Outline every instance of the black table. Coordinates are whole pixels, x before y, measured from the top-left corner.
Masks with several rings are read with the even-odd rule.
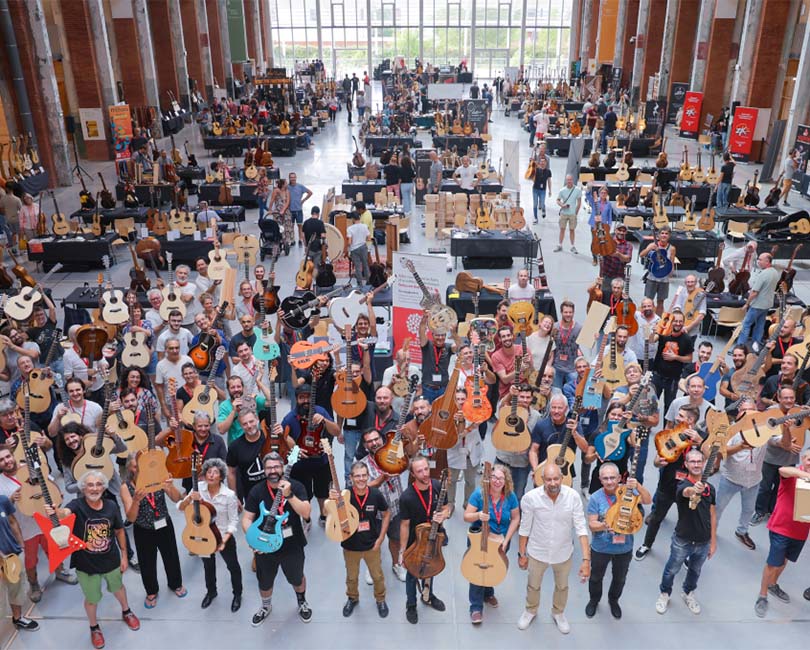
[[[253,146],[256,141],[256,137],[238,136],[208,136],[203,138],[203,145],[206,150],[238,151],[238,156],[247,146]],[[260,138],[262,142],[267,142],[268,148],[273,154],[294,156],[296,152],[297,135],[292,134],[286,135],[265,135]]]
[[[257,187],[257,183],[247,183],[241,182],[237,184],[229,184],[231,191],[234,204],[238,205],[254,207],[258,207],[258,198],[255,193]],[[198,201],[206,201],[211,205],[221,205],[219,202],[220,183],[203,183],[199,185],[198,196]]]
[[[455,310],[459,321],[463,322],[467,314],[474,314],[474,306],[471,292],[458,292],[453,284],[446,288],[446,304]],[[557,321],[556,303],[553,296],[549,290],[540,290],[535,293],[535,308],[540,313],[551,316]],[[482,289],[479,295],[479,314],[495,314],[499,303],[505,298],[498,293]]]
[[[75,308],[94,309],[99,307],[99,296],[97,292],[97,287],[86,288],[78,287],[71,291],[71,293],[61,300],[62,309],[66,306]],[[147,295],[142,292],[137,292],[138,301],[145,309],[151,307]],[[129,291],[129,287],[117,287],[117,289],[125,293]],[[154,278],[151,278],[152,285],[154,288]]]
[[[374,197],[375,193],[385,190],[386,186],[386,182],[381,179],[368,181],[344,181],[342,184],[341,192],[349,201],[354,202],[358,193],[362,193],[362,200],[366,203],[374,203]]]
[[[696,260],[701,259],[715,258],[722,238],[713,231],[703,231],[697,230],[688,232],[673,230],[670,238],[671,244],[676,247],[677,256],[680,261],[680,267],[685,269],[692,268]],[[642,248],[654,241],[654,232],[650,230],[629,231],[628,235],[640,243]]]
[[[419,142],[412,136],[393,136],[371,135],[365,135],[364,146],[370,151],[372,155],[378,155],[386,149],[396,147],[401,147],[407,144],[411,149],[421,147],[421,142]]]
[[[759,252],[765,251],[770,252],[775,245],[777,247],[773,257],[776,259],[789,259],[792,255],[797,244],[802,243],[805,245],[797,252],[796,259],[806,260],[810,260],[810,237],[801,235],[784,235],[782,231],[773,236],[769,237],[765,234],[747,232],[745,235],[746,241],[753,241],[757,242]]]
[[[152,200],[152,195],[154,192],[154,200],[156,205],[171,203],[174,199],[174,186],[169,184],[140,184],[134,186],[134,192],[141,205],[147,206],[151,205]],[[125,197],[124,185],[121,183],[116,183],[116,197],[118,201],[124,201]]]
[[[615,201],[619,194],[623,192],[627,195],[633,184],[615,182],[611,181],[612,182],[606,182],[598,183],[595,187],[607,187],[609,198],[611,201]],[[645,186],[636,186],[639,189]]]
[[[617,138],[617,147],[622,148],[629,148],[634,156],[645,157],[649,157],[651,149],[655,142],[653,138],[633,138],[632,141],[628,138]],[[567,156],[570,148],[570,137],[546,137],[545,141],[547,145],[547,151],[556,156]],[[583,155],[590,154],[593,141],[591,137],[582,138],[584,144]]]
[[[472,191],[463,190],[455,180],[443,180],[440,190],[442,192],[448,192],[453,194],[460,193],[476,194],[479,193],[479,187],[482,194],[493,193],[500,194],[503,190],[503,185],[497,181],[487,179]]]
[[[176,269],[177,264],[188,264],[193,270],[195,260],[200,257],[207,258],[208,252],[214,249],[214,245],[213,241],[205,240],[196,240],[191,236],[183,236],[173,241],[169,241],[164,237],[158,237],[161,243],[163,253],[170,252],[173,254],[173,265]]]
[[[617,168],[606,168],[601,166],[597,168],[586,166],[581,166],[579,172],[581,174],[594,174],[594,181],[601,182],[605,181],[607,175],[611,175],[617,173]],[[628,171],[631,181],[634,181],[639,172],[639,168],[632,167],[628,169]]]
[[[466,135],[449,135],[443,136],[433,135],[433,146],[438,148],[447,149],[453,149],[455,146],[459,155],[465,155],[471,146],[475,145],[479,150],[483,149],[484,141],[480,136]]]
[[[647,220],[653,219],[653,209],[639,206],[633,208],[623,207],[618,207],[614,201],[611,204],[613,210],[614,220],[618,221],[622,219],[626,216],[640,216]],[[671,206],[667,208],[667,214],[672,221],[678,221],[682,219],[685,214],[684,208],[677,206],[673,207]]]
[[[785,212],[777,207],[768,208],[768,207],[752,210],[740,208],[735,205],[730,205],[726,208],[715,208],[715,220],[721,222],[730,220],[749,223],[757,221],[766,222],[775,222],[787,215]]]
[[[48,271],[57,263],[62,263],[64,272],[72,270],[76,267],[80,267],[85,270],[91,268],[103,268],[102,257],[108,255],[112,264],[115,260],[111,244],[114,240],[119,239],[117,233],[109,232],[97,238],[92,235],[82,235],[80,239],[76,237],[60,238],[49,237],[50,241],[41,241],[42,251],[37,251],[37,240],[29,241],[28,259],[42,264],[44,269]]]
[[[478,234],[467,234],[463,237],[459,237],[457,232],[451,239],[451,246],[450,251],[456,265],[458,257],[477,258],[510,258],[519,257],[525,259],[537,257],[538,243],[531,235],[512,231],[506,234],[499,231],[483,231]],[[474,268],[474,266],[465,264],[465,268]]]
[[[42,172],[23,177],[22,180],[17,181],[24,192],[36,196],[41,192],[45,190],[49,187],[49,175],[47,171],[43,170]]]
[[[709,184],[700,185],[682,184],[674,183],[671,187],[683,196],[685,200],[690,201],[694,196],[695,200],[694,209],[701,210],[708,207],[709,199],[711,195],[712,188]],[[730,204],[736,202],[739,198],[741,189],[733,185],[729,191],[728,199]]]
[[[133,208],[117,207],[109,210],[100,209],[99,214],[100,220],[103,227],[114,227],[114,222],[119,219],[133,218],[136,223],[145,223],[147,218],[148,207]],[[78,210],[70,215],[70,219],[80,219],[86,223],[92,223],[95,210]]]
[[[656,184],[662,187],[665,191],[670,188],[670,184],[676,181],[680,170],[677,168],[660,168],[654,166],[650,167],[641,167],[640,172],[653,176],[657,173],[658,177]]]
[[[175,116],[171,115],[164,115],[161,121],[164,136],[177,134],[181,131],[184,125],[184,118],[185,110],[179,115]]]
[[[245,222],[245,207],[242,205],[231,205],[229,206],[220,206],[215,210],[220,217],[225,222]]]

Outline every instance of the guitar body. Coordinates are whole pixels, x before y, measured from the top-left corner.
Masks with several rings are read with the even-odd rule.
[[[341,492],[342,505],[334,500],[328,498],[325,502],[326,517],[325,528],[325,534],[331,540],[339,543],[345,541],[355,533],[359,526],[359,515],[357,509],[349,502],[350,498],[350,493],[348,489]]]
[[[663,279],[669,276],[674,269],[674,265],[667,252],[661,251],[658,248],[647,254],[646,259],[649,271],[652,276],[657,279]]]
[[[550,462],[557,464],[560,468],[562,475],[562,483],[571,488],[573,484],[573,477],[572,472],[576,458],[576,452],[566,445],[564,456],[559,458],[560,451],[562,448],[560,444],[549,445],[547,452],[547,460],[540,464],[535,471],[534,476],[535,485],[539,486],[543,484],[543,473],[545,465]]]
[[[341,370],[335,373],[335,390],[331,397],[331,405],[336,414],[346,419],[355,418],[365,411],[367,404],[367,400],[366,396],[360,389],[359,382],[354,381],[347,373],[346,370]]]
[[[728,291],[733,295],[746,296],[750,290],[749,282],[751,275],[747,269],[742,269],[744,270],[737,271],[733,280],[728,284]]]
[[[289,296],[282,301],[281,307],[285,315],[284,320],[287,325],[294,329],[302,329],[308,323],[310,316],[309,309],[304,310],[304,307],[315,299],[315,295],[309,291],[300,296]]]
[[[127,445],[127,450],[116,455],[119,458],[126,459],[128,454],[139,452],[146,449],[148,445],[148,438],[146,433],[142,428],[135,424],[135,417],[133,413],[128,410],[121,411],[122,421],[110,418],[115,424],[117,433]]]
[[[335,327],[340,330],[347,326],[353,327],[356,322],[358,316],[368,314],[368,308],[367,303],[360,301],[365,299],[366,295],[354,289],[348,296],[340,298],[333,299],[329,305],[329,314]]]
[[[184,511],[186,524],[181,537],[183,545],[194,555],[203,556],[211,556],[216,552],[222,540],[221,535],[215,523],[216,511],[213,505],[201,500],[199,504],[199,520],[197,520],[193,501]]]
[[[458,324],[458,320],[456,312],[451,308],[441,304],[433,304],[428,307],[430,313],[428,322],[430,330],[435,333],[446,333],[455,329]]]
[[[262,361],[272,361],[276,359],[280,356],[280,348],[273,338],[272,334],[265,331],[260,327],[254,327],[254,332],[257,338],[253,348],[253,353],[256,358]]]
[[[689,427],[685,424],[679,424],[670,429],[659,431],[655,437],[655,445],[658,455],[669,463],[674,462],[680,457],[683,452],[691,446],[691,442],[689,438],[682,433]]]
[[[462,412],[467,420],[474,423],[479,423],[487,421],[492,415],[492,406],[486,394],[486,387],[482,381],[479,381],[479,385],[476,391],[475,382],[472,378],[468,378],[466,385],[467,397],[462,407]]]
[[[782,435],[782,425],[769,426],[768,420],[781,415],[775,411],[768,410],[763,412],[751,411],[746,412],[740,420],[731,424],[727,435],[732,436],[740,432],[745,442],[754,447],[760,447],[765,445],[770,438]]]
[[[623,326],[627,328],[628,332],[628,336],[634,336],[638,330],[638,322],[635,318],[635,314],[637,310],[636,306],[630,299],[624,300],[623,298],[621,305],[616,310],[616,326]]]
[[[4,308],[5,314],[15,320],[20,322],[28,320],[33,312],[34,305],[43,298],[41,293],[33,288],[24,286],[17,295],[10,298],[6,301]]]
[[[597,409],[601,407],[602,403],[605,383],[602,379],[595,376],[596,371],[593,367],[589,372],[583,395],[583,408],[588,409]]]
[[[430,540],[431,524],[426,522],[416,526],[416,538],[413,544],[406,549],[403,555],[403,564],[408,571],[418,579],[425,579],[434,577],[443,571],[445,567],[445,561],[441,552],[445,537],[444,533],[438,532],[433,540]]]
[[[617,246],[608,230],[601,222],[597,227],[592,229],[592,235],[591,252],[595,255],[600,255],[605,257],[613,255],[616,251]]]
[[[285,512],[281,515],[271,516],[269,511],[266,507],[263,502],[259,502],[260,514],[246,532],[245,537],[248,544],[253,549],[262,553],[273,553],[280,549],[283,543],[282,526],[289,516],[289,512]]]
[[[214,389],[206,384],[201,384],[195,388],[191,400],[184,406],[181,416],[182,421],[192,423],[196,412],[203,412],[208,414],[212,422],[216,421],[216,412],[217,394]]]
[[[731,377],[730,384],[733,392],[739,395],[745,394],[754,397],[758,396],[761,390],[760,381],[771,364],[764,362],[756,372],[752,372],[757,359],[757,355],[748,354],[744,365],[735,371]]]
[[[31,413],[42,413],[46,411],[50,408],[52,400],[51,393],[51,388],[54,382],[53,378],[45,368],[39,368],[29,372],[29,400]],[[18,391],[16,402],[21,409],[25,409],[23,391]]]
[[[498,414],[498,420],[492,432],[492,442],[495,448],[502,451],[515,452],[523,452],[531,446],[531,436],[526,423],[529,416],[528,410],[523,407],[516,407],[514,415],[511,404],[501,408]]]
[[[96,449],[96,434],[86,435],[82,441],[82,450],[79,455],[75,458],[71,467],[72,472],[75,477],[79,478],[88,471],[93,470],[100,471],[106,476],[108,480],[112,478],[114,470],[111,454],[115,443],[109,438],[105,436],[102,440],[101,449]]]
[[[211,352],[213,348],[217,343],[217,338],[210,334],[203,334],[195,345],[190,348],[188,354],[197,369],[202,370],[207,369],[211,362],[212,357]]]
[[[166,463],[166,455],[162,449],[154,448],[156,449],[141,449],[137,455],[138,475],[135,486],[137,490],[141,490],[147,493],[153,493],[163,488],[166,480],[172,477],[167,468]]]
[[[187,310],[186,305],[180,298],[181,294],[174,285],[171,284],[162,291],[163,301],[159,308],[159,312],[162,319],[168,322],[169,314],[174,310],[178,310],[185,319]]]
[[[485,545],[486,548],[482,548],[483,531],[468,532],[468,547],[463,557],[461,565],[461,573],[470,584],[488,587],[494,587],[502,583],[507,574],[509,562],[506,555],[501,548],[503,537],[499,535],[490,534]]]
[[[149,347],[146,342],[148,335],[144,332],[130,332],[123,336],[125,346],[121,356],[122,363],[127,367],[137,367],[143,369],[147,368],[150,362],[151,352]]]
[[[445,400],[443,395],[432,403],[432,413],[419,427],[419,433],[423,435],[428,446],[446,450],[454,446],[458,440],[458,434],[453,416],[457,413],[457,406],[453,398],[450,405],[444,405]]]
[[[631,432],[631,428],[623,429],[619,427],[620,422],[611,422],[611,429],[598,435],[594,442],[594,446],[599,457],[604,461],[615,461],[621,459],[626,454],[627,448],[627,440]]]
[[[397,441],[395,432],[388,432],[386,443],[374,453],[374,458],[379,467],[387,474],[396,475],[402,474],[408,467],[409,463],[409,458],[404,449],[404,442],[401,438]]]
[[[644,516],[639,506],[640,502],[640,495],[636,494],[624,484],[617,486],[615,503],[609,508],[605,515],[605,522],[613,532],[625,535],[637,533],[644,525]]]
[[[39,482],[32,478],[27,466],[23,464],[19,466],[16,478],[21,483],[20,490],[20,499],[16,505],[21,513],[28,516],[33,516],[35,512],[45,515],[44,507],[45,505],[42,489]],[[46,476],[43,477],[53,501],[54,505],[59,505],[62,501],[62,495],[57,485]]]
[[[533,323],[535,313],[535,309],[531,302],[525,301],[518,301],[510,305],[507,310],[507,316],[514,326],[514,334],[524,333],[527,337],[535,331],[535,327]]]
[[[71,514],[59,520],[59,525],[55,526],[51,519],[39,513],[34,513],[33,517],[41,530],[47,543],[47,551],[50,573],[55,572],[58,566],[74,552],[86,548],[84,541],[73,534],[76,515]]]
[[[186,430],[185,431],[177,432],[177,436],[170,436],[167,441],[168,453],[165,459],[165,464],[166,468],[172,477],[176,479],[190,478],[191,474],[191,456],[193,449],[193,432]]]
[[[110,325],[119,325],[125,323],[129,318],[129,313],[124,299],[124,295],[121,290],[116,289],[105,291],[102,296],[102,302],[103,304],[101,312],[103,321]]]
[[[716,397],[718,388],[723,375],[719,368],[713,372],[712,369],[713,363],[709,362],[701,363],[697,375],[703,378],[705,386],[704,399],[711,401]]]
[[[309,290],[312,284],[314,272],[314,263],[307,257],[301,264],[295,278],[296,286],[300,289]]]
[[[620,386],[627,385],[627,381],[625,375],[625,369],[623,357],[617,353],[614,360],[609,353],[602,366],[602,383],[609,389],[611,393]]]

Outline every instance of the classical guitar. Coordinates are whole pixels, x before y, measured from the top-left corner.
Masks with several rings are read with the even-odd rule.
[[[226,271],[231,268],[231,267],[226,258],[226,256],[221,250],[219,242],[215,240],[214,243],[214,249],[208,252],[209,261],[208,266],[208,277],[212,280],[225,280]]]
[[[127,322],[129,318],[129,313],[127,305],[124,299],[124,293],[119,289],[114,288],[110,271],[111,262],[109,256],[103,255],[102,260],[106,274],[106,288],[101,297],[101,316],[105,323],[112,325],[120,325]]]
[[[577,427],[580,412],[582,408],[582,400],[585,384],[584,378],[577,386],[574,403],[568,418],[574,422],[569,425],[566,421],[565,432],[562,443],[547,446],[547,458],[543,463],[539,464],[534,473],[534,481],[536,486],[543,485],[543,471],[547,463],[554,463],[560,468],[562,475],[562,483],[570,488],[574,482],[572,472],[576,457],[576,451],[570,448],[569,444],[573,436],[573,432]]]
[[[367,404],[366,394],[361,390],[359,377],[355,378],[352,371],[351,336],[351,327],[347,325],[342,329],[345,343],[345,367],[335,373],[335,390],[331,397],[331,405],[337,415],[345,419],[355,418],[365,411]]]
[[[641,497],[639,493],[630,489],[626,484],[620,484],[616,490],[616,500],[608,509],[605,515],[605,522],[613,533],[624,535],[636,534],[644,525],[644,516],[640,506]],[[636,472],[642,444],[649,434],[649,429],[639,426],[636,430],[636,444],[631,461],[628,467],[628,477],[634,477]]]
[[[782,310],[782,316],[767,341],[758,354],[749,353],[746,357],[745,363],[732,374],[730,381],[731,388],[737,395],[754,398],[758,396],[761,390],[760,382],[771,365],[771,355],[767,343],[777,339],[785,319],[785,312]],[[784,301],[784,293],[781,297]]]
[[[151,350],[147,343],[148,333],[143,331],[136,332],[132,330],[122,335],[124,344],[124,348],[121,354],[121,361],[127,367],[137,367],[145,370],[149,365],[151,356]],[[134,309],[130,308],[130,326],[137,326],[137,324],[134,319]]]
[[[667,312],[663,313],[656,327],[656,333],[661,336],[671,336],[674,317],[674,308],[684,287],[678,287]]]
[[[714,409],[709,409],[706,414],[706,424],[708,432],[708,436],[702,447],[709,450],[700,481],[705,484],[714,471],[716,458],[719,452],[725,459],[726,453],[726,442],[729,426],[728,416],[726,412]],[[696,510],[702,498],[703,494],[693,494],[689,499],[689,509]]]
[[[215,506],[208,502],[201,499],[191,501],[190,507],[186,507],[184,513],[186,524],[181,537],[183,545],[194,555],[205,557],[214,555],[222,541],[222,537],[215,522],[216,514]],[[199,469],[202,462],[201,454],[197,451],[193,451],[191,459],[192,467],[192,490],[198,491]]]
[[[487,389],[484,382],[482,365],[486,350],[486,343],[480,343],[478,333],[470,331],[470,336],[473,349],[473,375],[467,378],[465,385],[467,395],[462,409],[465,419],[473,423],[479,423],[487,421],[492,414],[492,406],[487,396]]]
[[[62,330],[56,328],[42,366],[29,372],[27,385],[29,390],[30,409],[32,413],[43,413],[50,409],[52,402],[51,388],[54,382],[54,375],[51,371],[57,348],[61,345]],[[24,408],[22,391],[18,391],[16,400],[19,407]]]
[[[439,449],[450,449],[458,442],[458,433],[455,423],[455,418],[458,408],[455,398],[455,390],[458,383],[459,368],[458,361],[445,386],[445,392],[432,403],[432,412],[419,427],[419,433],[423,435],[427,446]]]
[[[416,537],[413,543],[403,552],[403,564],[410,574],[422,580],[434,577],[443,571],[445,567],[442,549],[446,535],[440,528],[440,524],[434,521],[417,524],[415,532]],[[449,477],[449,472],[445,469],[442,473],[440,492],[430,515],[441,509],[444,505],[446,500]]]
[[[523,452],[531,446],[531,436],[527,424],[529,416],[528,409],[518,405],[518,395],[512,395],[509,403],[501,407],[498,413],[498,419],[492,432],[492,444],[498,450],[510,452]],[[520,376],[523,356],[515,353],[515,378]]]
[[[208,375],[206,382],[195,387],[191,400],[184,406],[181,416],[183,421],[189,423],[193,422],[196,413],[201,412],[206,413],[212,422],[216,420],[217,414],[216,406],[217,398],[217,394],[213,387],[216,377],[216,368],[226,354],[226,346],[220,345],[217,349],[211,360],[207,369]]]
[[[119,408],[115,413],[116,422],[114,422],[115,432],[127,444],[127,449],[117,454],[117,458],[126,459],[129,454],[138,452],[147,448],[149,442],[147,434],[141,427],[136,424],[135,417],[135,413],[128,409]]]
[[[167,250],[166,254],[169,276],[169,283],[161,292],[163,300],[159,308],[159,314],[164,321],[168,322],[169,314],[175,310],[179,311],[184,319],[187,312],[186,304],[181,300],[181,294],[176,286],[173,268],[173,253]]]
[[[282,529],[289,517],[289,510],[290,506],[286,506],[284,512],[280,512],[283,495],[281,489],[276,489],[273,502],[269,511],[262,500],[259,504],[260,512],[245,534],[246,541],[251,548],[262,553],[273,553],[280,549],[284,540]],[[293,467],[298,462],[300,451],[296,445],[290,452],[283,474],[282,480],[288,481]]]
[[[465,579],[473,584],[485,587],[494,587],[502,583],[506,576],[508,569],[508,559],[501,547],[503,536],[491,533],[489,521],[484,521],[478,530],[471,528],[468,534],[468,547],[463,557],[461,565],[461,572]],[[484,502],[483,510],[489,513],[491,464],[488,460],[484,466],[484,470],[481,485],[481,492]],[[501,507],[505,507],[502,496]]]
[[[792,268],[797,254],[804,244],[800,243],[795,246],[788,263],[787,267],[782,271],[779,284],[780,283],[784,292],[787,293],[792,289],[795,276],[796,276],[796,269]]]
[[[765,411],[747,411],[742,418],[731,425],[729,432],[730,437],[740,432],[745,442],[754,447],[760,447],[767,443],[770,438],[783,435],[783,425],[787,424],[793,435],[794,430],[801,434],[802,441],[810,420],[810,408],[792,407],[787,414],[779,417],[775,417],[776,409],[769,409]]]
[[[111,457],[112,452],[115,445],[111,437],[105,435],[106,426],[109,413],[109,407],[115,387],[110,383],[107,371],[101,370],[105,377],[104,391],[105,395],[105,401],[100,424],[96,433],[89,433],[84,436],[81,450],[74,460],[71,469],[74,476],[79,477],[88,471],[94,470],[102,472],[108,480],[112,478],[114,471],[114,467]]]
[[[41,280],[33,286],[23,286],[16,296],[9,297],[5,303],[4,310],[6,315],[17,321],[22,322],[27,321],[32,314],[35,304],[41,300],[45,294],[43,287],[47,285],[51,276],[62,268],[62,263],[57,263],[51,269]]]
[[[458,319],[455,311],[451,308],[443,304],[435,295],[430,292],[417,272],[413,263],[411,260],[405,260],[404,263],[407,269],[410,271],[423,295],[419,305],[430,313],[429,320],[429,326],[432,332],[437,333],[444,333],[452,331],[458,326]]]
[[[60,426],[63,427],[70,423],[81,424],[81,414],[71,411],[68,398],[64,392],[65,381],[61,375],[55,372],[53,376],[54,382],[54,389],[58,401],[64,406],[67,411],[60,419]]]
[[[300,265],[295,277],[296,286],[300,289],[304,290],[308,290],[311,288],[314,274],[314,264],[311,258],[310,248],[311,244],[311,240],[307,242],[305,256]]]
[[[643,376],[636,392],[623,409],[631,415],[613,422],[608,430],[598,435],[594,441],[594,446],[597,454],[602,461],[614,461],[622,459],[626,452],[627,441],[632,431],[628,426],[632,415],[636,414],[641,395],[645,391],[651,380],[651,373],[648,372]]]
[[[147,441],[146,446],[138,451],[136,460],[138,468],[138,474],[135,485],[136,489],[148,493],[153,493],[163,488],[166,480],[171,477],[166,467],[166,453],[155,445],[155,416],[151,406],[147,405],[145,413],[147,421]],[[192,484],[196,487],[196,481]]]
[[[325,527],[325,534],[331,540],[339,543],[345,541],[357,531],[359,524],[359,515],[356,508],[350,501],[350,493],[348,489],[341,490],[330,443],[325,438],[320,441],[324,452],[327,456],[331,473],[332,487],[339,495],[337,500],[329,499],[325,501],[326,520]]]
[[[707,207],[701,211],[701,215],[697,222],[697,227],[699,230],[708,231],[713,230],[715,226],[715,208],[712,204],[716,191],[716,186],[712,184],[712,188]]]
[[[408,391],[395,429],[387,434],[385,444],[374,453],[375,462],[386,474],[399,475],[407,469],[409,462],[409,458],[404,449],[403,430],[406,418],[412,404],[419,381],[419,377],[415,374],[410,377]]]
[[[178,421],[178,425],[165,440],[168,451],[166,458],[166,468],[173,478],[189,478],[191,474],[191,454],[193,450],[193,432],[186,429],[183,423],[179,421],[176,396],[177,386],[176,379],[170,378],[167,383],[165,400],[169,407],[170,415]]]
[[[195,366],[199,370],[203,370],[209,367],[212,356],[212,350],[220,345],[219,337],[216,331],[227,310],[229,303],[226,301],[221,304],[213,321],[210,326],[209,331],[200,334],[197,343],[190,348],[188,354]]]
[[[51,191],[50,193],[52,201],[54,205],[54,212],[51,216],[53,234],[57,236],[67,236],[70,232],[70,226],[69,222],[63,213],[60,212],[54,193]]]
[[[130,252],[133,266],[130,270],[130,289],[134,291],[148,292],[151,287],[151,283],[147,276],[144,268],[139,265],[135,248],[133,245],[134,232],[133,232],[128,243],[128,248]]]

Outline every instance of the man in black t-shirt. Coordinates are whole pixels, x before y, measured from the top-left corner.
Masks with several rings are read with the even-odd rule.
[[[283,477],[284,461],[279,454],[272,452],[263,457],[263,480],[252,487],[247,497],[242,518],[242,529],[246,533],[259,515],[261,502],[269,512],[272,507],[278,491],[282,492],[278,513],[289,515],[281,528],[283,540],[281,547],[273,553],[255,553],[257,580],[262,601],[261,606],[253,616],[252,625],[256,627],[262,624],[272,610],[272,597],[274,582],[279,568],[281,568],[288,582],[293,588],[297,597],[299,618],[305,623],[311,620],[312,612],[306,600],[306,582],[304,570],[306,538],[302,524],[302,518],[309,520],[311,513],[311,506],[304,485],[297,481]]]
[[[311,210],[311,214],[309,218],[305,220],[302,227],[305,241],[308,243],[308,250],[316,269],[319,267],[326,236],[326,231],[325,226],[320,217],[320,208],[314,205]]]
[[[548,164],[548,159],[544,156],[540,156],[537,161],[537,166],[533,180],[533,213],[534,223],[538,224],[538,208],[542,213],[543,220],[546,218],[546,213],[545,200],[547,195],[551,194],[551,180],[552,174]]]
[[[419,342],[422,353],[422,394],[430,403],[443,394],[449,379],[448,373],[450,357],[457,350],[456,332],[451,333],[454,338],[452,342],[448,342],[446,332],[434,332],[432,342],[427,335],[429,313],[425,312],[422,316],[419,327]]]
[[[694,347],[694,343],[684,328],[685,317],[683,313],[675,310],[672,314],[672,333],[666,336],[658,335],[656,355],[653,362],[653,383],[658,397],[663,390],[664,412],[668,410],[678,391],[678,382],[683,370],[684,366],[692,362]]]
[[[418,454],[410,461],[410,473],[414,481],[400,496],[400,540],[408,540],[401,548],[398,563],[402,565],[405,550],[411,547],[416,539],[416,529],[419,524],[435,521],[440,524],[439,531],[446,535],[442,523],[448,516],[450,506],[446,503],[439,503],[441,483],[430,478],[430,468],[428,459]],[[415,624],[419,621],[416,606],[417,596],[417,578],[408,570],[406,578],[406,618],[409,623]],[[428,604],[437,611],[445,611],[445,604],[433,594],[433,579],[430,579],[430,595]]]
[[[735,164],[729,152],[723,154],[723,163],[720,169],[720,179],[717,185],[717,207],[728,207],[729,203],[728,196],[730,190],[732,186]]]
[[[102,582],[106,582],[107,590],[112,593],[121,606],[123,620],[133,632],[139,629],[141,623],[129,607],[122,575],[128,567],[128,560],[118,549],[126,548],[124,525],[117,503],[102,497],[108,486],[108,479],[101,471],[92,470],[79,477],[79,485],[82,495],[64,507],[55,511],[49,506],[45,506],[47,515],[55,514],[61,519],[75,513],[76,517],[72,533],[86,544],[85,549],[74,552],[71,556],[71,566],[77,570],[77,577],[85,599],[84,606],[90,626],[92,645],[97,648],[104,647],[104,638],[99,626],[97,616],[98,603],[102,600]]]
[[[265,473],[262,463],[262,449],[266,438],[259,427],[259,421],[257,415],[250,410],[239,414],[239,422],[245,433],[232,442],[227,449],[226,462],[228,469],[228,487],[236,493],[239,500],[243,502],[254,486],[264,481]],[[276,435],[282,435],[281,425],[276,425]]]
[[[678,520],[672,539],[670,555],[664,569],[660,586],[660,594],[656,604],[656,610],[660,615],[666,612],[674,581],[685,562],[688,570],[682,587],[682,597],[690,611],[696,615],[700,613],[701,607],[694,595],[703,564],[714,555],[717,546],[716,531],[716,490],[710,483],[702,481],[702,474],[706,461],[702,452],[695,448],[684,454],[687,477],[679,482],[676,489],[676,500],[678,511]],[[695,509],[690,507],[690,500],[696,497],[700,498]]]
[[[643,544],[635,552],[635,560],[643,560],[649,553],[658,533],[661,524],[666,517],[671,507],[676,501],[676,492],[679,482],[686,478],[687,474],[685,464],[686,450],[674,462],[669,463],[663,458],[657,455],[653,464],[661,470],[654,500],[654,509],[646,519],[647,527]],[[688,428],[683,431],[682,435],[689,438],[694,446],[698,448],[707,435],[694,429],[700,413],[696,407],[685,406],[680,408],[676,417],[676,425],[686,424]]]
[[[357,531],[350,537],[341,543],[346,570],[346,585],[347,601],[343,609],[343,617],[349,617],[359,602],[358,578],[361,559],[365,562],[372,577],[374,587],[374,595],[380,617],[385,618],[389,612],[385,599],[386,592],[384,576],[381,565],[381,546],[386,536],[391,517],[386,499],[378,489],[368,487],[369,475],[367,466],[361,462],[354,462],[351,468],[351,483],[349,504],[358,511],[359,521]],[[333,488],[330,492],[330,499],[337,500],[340,495]]]

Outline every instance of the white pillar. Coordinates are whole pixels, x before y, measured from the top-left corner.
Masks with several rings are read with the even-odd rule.
[[[694,53],[690,83],[690,90],[697,92],[703,92],[706,66],[706,58],[708,55],[710,34],[715,13],[716,0],[702,0],[698,19],[696,39]],[[702,59],[697,55],[702,51]]]
[[[650,0],[640,0],[636,32],[635,48],[631,87],[631,103],[636,106],[638,102],[644,101],[644,98],[640,97],[640,91],[643,81],[644,57],[647,44],[647,25],[649,17],[650,5]]]

